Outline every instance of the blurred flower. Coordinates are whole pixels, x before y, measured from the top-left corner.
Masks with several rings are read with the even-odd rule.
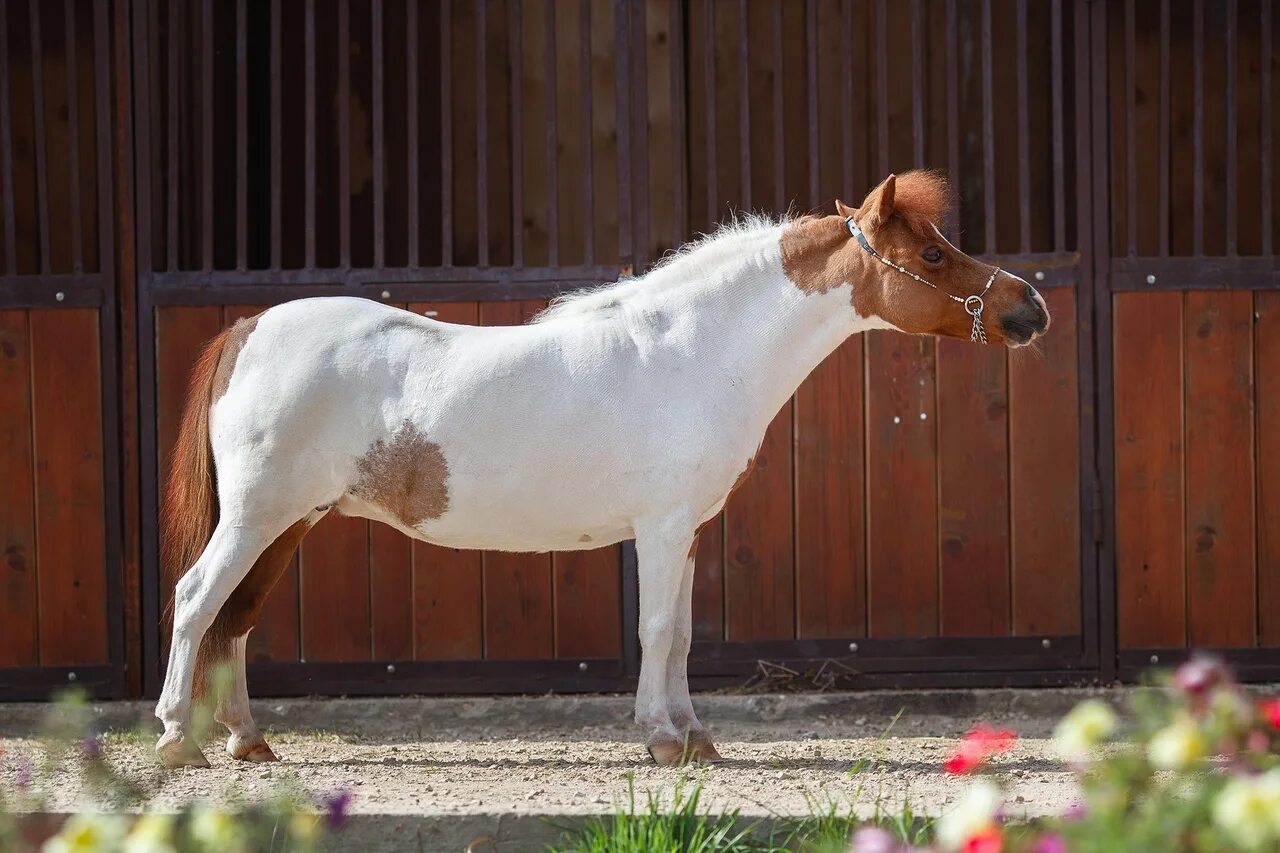
[[[1030,853],[1067,853],[1068,849],[1065,841],[1062,836],[1055,833],[1047,833],[1037,838],[1035,842],[1030,849]]]
[[[70,817],[58,833],[43,844],[42,851],[46,853],[97,853],[101,851],[115,849],[120,839],[124,836],[126,820],[122,817],[117,815],[91,814],[81,814]]]
[[[175,848],[172,843],[172,829],[174,821],[173,815],[150,813],[142,816],[137,820],[121,848],[124,853],[174,853]]]
[[[189,826],[190,837],[204,849],[212,851],[222,851],[239,846],[239,832],[234,817],[211,806],[201,805],[193,811]]]
[[[1280,730],[1280,699],[1271,699],[1263,701],[1259,704],[1259,710],[1264,720],[1274,729]]]
[[[320,820],[316,815],[300,812],[294,814],[290,821],[289,832],[293,840],[308,843],[314,842],[320,835]]]
[[[1154,735],[1148,744],[1148,759],[1155,768],[1166,770],[1184,770],[1205,755],[1204,738],[1195,722],[1189,716],[1181,715]]]
[[[1053,739],[1058,752],[1067,760],[1085,760],[1090,750],[1112,734],[1117,726],[1117,717],[1112,708],[1103,701],[1094,699],[1083,702],[1078,705],[1061,720],[1055,729]]]
[[[993,827],[973,835],[967,840],[962,849],[966,853],[1001,853],[1003,845],[1003,838],[999,829]]]
[[[1255,721],[1255,710],[1251,702],[1235,687],[1215,690],[1209,702],[1209,713],[1230,732],[1239,733],[1247,730]]]
[[[1195,653],[1175,670],[1173,684],[1175,688],[1193,697],[1202,697],[1219,685],[1232,680],[1231,672],[1220,658],[1200,653]]]
[[[968,774],[982,766],[991,755],[1007,751],[1012,748],[1017,739],[1017,735],[1009,730],[996,731],[986,724],[980,724],[969,731],[961,740],[956,752],[944,765],[944,769],[949,773],[956,775]]]
[[[90,760],[97,760],[101,758],[102,754],[102,745],[100,740],[96,735],[85,736],[81,743],[81,753],[84,758]]]
[[[994,832],[999,835],[995,822],[995,815],[1001,803],[1001,792],[993,782],[984,779],[971,784],[955,808],[943,815],[936,824],[936,838],[942,849],[947,851],[966,850],[971,839]],[[999,847],[979,847],[975,850],[991,851]]]
[[[901,853],[905,848],[891,832],[880,828],[868,826],[858,829],[852,837],[850,849],[851,853]]]
[[[1061,819],[1065,821],[1077,821],[1082,819],[1086,816],[1087,812],[1085,805],[1081,802],[1074,802],[1067,807],[1061,815]]]
[[[1280,840],[1280,769],[1274,769],[1262,775],[1234,777],[1221,791],[1213,805],[1213,818],[1218,827],[1244,849],[1257,849],[1270,842]]]
[[[324,803],[326,811],[326,822],[329,828],[335,830],[340,829],[346,822],[349,816],[348,812],[352,799],[351,791],[344,790],[325,798]]]

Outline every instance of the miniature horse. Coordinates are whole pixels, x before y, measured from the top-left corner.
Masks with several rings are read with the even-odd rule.
[[[720,757],[690,702],[686,666],[691,636],[691,592],[697,535],[745,477],[771,420],[810,372],[849,336],[871,328],[1021,346],[1050,325],[1045,303],[1026,281],[961,254],[934,226],[946,212],[947,186],[935,173],[911,172],[884,180],[855,211],[837,201],[837,214],[777,222],[749,217],[685,247],[645,276],[563,299],[525,327],[485,328],[445,324],[371,301],[345,298],[304,299],[273,308],[222,333],[208,345],[195,369],[173,459],[163,523],[167,567],[177,575],[171,654],[156,713],[165,727],[156,749],[167,766],[208,764],[190,732],[191,702],[211,665],[226,664],[233,676],[213,715],[231,731],[226,750],[238,760],[277,760],[251,717],[244,672],[245,643],[266,596],[307,531],[331,510],[380,521],[418,539],[449,547],[533,552],[597,548],[634,537],[639,561],[639,632],[643,655],[634,713],[653,759],[662,765]]]

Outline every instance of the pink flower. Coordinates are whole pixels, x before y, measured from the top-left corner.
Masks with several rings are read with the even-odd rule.
[[[1003,838],[999,829],[993,827],[969,837],[962,849],[966,853],[1001,853],[1003,846]]]
[[[1068,849],[1066,842],[1061,836],[1055,833],[1048,833],[1039,837],[1031,849],[1031,853],[1067,853]]]
[[[943,764],[946,772],[956,775],[964,775],[972,772],[982,766],[991,755],[1008,751],[1012,748],[1018,736],[1010,730],[994,730],[986,724],[980,724],[969,731],[961,740],[956,752]]]
[[[1201,653],[1195,653],[1177,668],[1173,677],[1173,686],[1195,699],[1203,698],[1215,687],[1232,680],[1230,671],[1221,659]]]
[[[867,826],[859,829],[853,834],[851,849],[854,853],[899,853],[905,849],[890,832],[880,828]]]
[[[1272,699],[1259,702],[1259,710],[1264,720],[1274,729],[1280,730],[1280,699]]]

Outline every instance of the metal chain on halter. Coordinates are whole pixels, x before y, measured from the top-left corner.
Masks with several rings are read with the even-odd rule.
[[[995,267],[981,293],[963,298],[942,290],[933,283],[878,253],[870,244],[862,230],[851,217],[846,217],[845,224],[850,233],[868,253],[884,264],[938,291],[952,300],[961,304],[966,312],[972,316],[973,322],[971,334],[971,342],[987,344],[988,342],[981,316],[985,306],[983,296],[989,290],[1000,271],[1000,267]]]

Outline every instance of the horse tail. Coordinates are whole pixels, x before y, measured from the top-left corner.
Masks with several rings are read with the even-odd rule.
[[[225,329],[205,346],[192,372],[176,442],[172,450],[161,515],[161,544],[163,568],[172,590],[198,559],[211,537],[219,516],[215,469],[209,429],[209,418],[215,381],[231,329]],[[165,622],[171,624],[174,600],[171,594],[166,607]]]

